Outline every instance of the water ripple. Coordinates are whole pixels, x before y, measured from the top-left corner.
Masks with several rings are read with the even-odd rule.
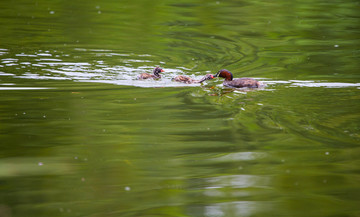
[[[196,71],[197,66],[192,67],[182,66],[183,65],[171,67],[165,62],[155,62],[158,57],[148,54],[121,53],[111,50],[75,48],[72,55],[59,51],[36,51],[32,54],[23,52],[11,55],[10,51],[6,49],[0,49],[0,51],[7,52],[1,60],[0,66],[4,72],[0,72],[0,76],[13,76],[16,78],[45,80],[71,80],[81,82],[90,82],[107,83],[117,85],[125,85],[143,87],[169,87],[192,86],[199,86],[199,84],[187,84],[172,82],[171,79],[177,75],[186,75],[199,80],[204,74],[211,73],[215,73],[217,69],[215,71],[203,70]],[[243,68],[250,70],[262,66],[257,64],[256,48],[249,44],[244,42],[236,46],[232,39],[223,39],[218,37],[214,37],[204,43],[200,40],[204,37],[200,35],[198,40],[199,46],[204,46],[205,50],[208,46],[216,48],[211,52],[207,52],[208,57],[195,53],[201,51],[198,46],[194,54],[196,56],[215,61],[220,61],[233,66],[241,63]],[[360,83],[350,83],[304,80],[272,80],[268,78],[257,78],[268,86],[279,85],[285,85],[291,87],[312,87],[337,88],[360,87]],[[138,75],[145,72],[150,73],[156,65],[161,65],[165,70],[161,80],[137,80]],[[181,35],[174,35],[174,43],[189,43],[188,46],[197,41],[186,42]],[[216,84],[221,87],[221,79],[215,79],[207,83]],[[227,53],[227,56],[222,56],[218,53]],[[199,59],[194,59],[195,64]],[[225,40],[227,44],[222,44]],[[56,58],[47,58],[52,56]],[[16,73],[9,73],[16,71]]]

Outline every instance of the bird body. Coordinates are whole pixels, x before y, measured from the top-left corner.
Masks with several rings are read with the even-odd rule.
[[[187,76],[181,75],[179,75],[173,78],[172,80],[177,82],[188,83],[186,84],[197,83],[201,83],[205,81],[206,80],[210,80],[214,78],[214,76],[210,74],[206,74],[208,75],[205,75],[202,79],[198,80],[193,79]]]
[[[225,78],[223,85],[228,87],[237,88],[247,87],[250,88],[256,88],[260,87],[261,83],[255,79],[251,78],[239,78],[233,79],[233,76],[231,72],[225,69],[221,69],[215,76],[216,77],[221,77]]]
[[[153,70],[153,74],[145,73],[140,74],[138,77],[138,79],[160,79],[161,77],[160,73],[165,71],[162,68],[158,67],[157,67]]]

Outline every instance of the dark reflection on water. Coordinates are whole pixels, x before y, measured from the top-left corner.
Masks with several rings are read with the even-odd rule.
[[[358,1],[340,2],[306,1],[299,2],[227,1],[199,2],[176,1],[80,2],[16,1],[1,2],[0,63],[0,181],[0,216],[282,216],[359,216],[359,210],[359,112],[359,30]],[[259,89],[230,89],[222,87],[222,79],[217,78],[202,85],[186,85],[172,82],[170,78],[180,74],[198,78],[207,73],[214,73],[225,67],[238,76],[256,77],[266,85]],[[143,81],[135,79],[138,74],[151,71],[158,64],[166,70],[161,81]]]

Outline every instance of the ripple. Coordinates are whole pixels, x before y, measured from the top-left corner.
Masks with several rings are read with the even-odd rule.
[[[214,158],[212,160],[224,162],[231,161],[231,162],[236,161],[253,160],[260,158],[262,158],[266,156],[266,154],[265,153],[251,152],[239,152],[237,153],[232,153],[224,155],[220,157]]]
[[[17,78],[48,80],[71,80],[79,82],[93,82],[142,87],[169,87],[200,86],[200,84],[187,84],[170,81],[172,78],[178,75],[184,75],[189,76],[194,79],[199,79],[205,74],[213,72],[206,70],[196,70],[197,65],[190,67],[179,64],[179,66],[169,67],[166,62],[155,62],[159,57],[149,54],[145,54],[123,53],[111,50],[74,48],[74,54],[67,54],[61,51],[36,51],[32,54],[23,52],[0,59],[4,71],[9,71],[6,69],[15,69],[20,74],[1,72],[0,76],[13,76]],[[240,66],[244,69],[250,70],[262,66],[257,63],[256,48],[250,44],[243,41],[239,44],[235,44],[240,40],[215,36],[204,42],[203,39],[204,35],[195,35],[194,41],[184,41],[181,34],[174,36],[175,40],[171,43],[177,43],[180,39],[182,43],[188,43],[188,46],[192,47],[194,42],[198,42],[196,49],[202,48],[214,47],[215,49],[201,55],[193,55],[201,58],[205,58],[215,63],[222,60],[222,64],[236,66],[237,64],[250,63]],[[321,81],[303,80],[272,80],[268,78],[256,78],[266,85],[284,85],[288,87],[310,87],[337,88],[360,87],[360,83],[348,83]],[[160,64],[165,70],[160,80],[137,80],[138,75],[145,72],[152,73],[153,68]],[[216,79],[204,83],[214,84],[222,89],[221,79]],[[18,69],[19,65],[27,71],[21,73]],[[218,53],[227,53],[227,56],[222,56]],[[47,58],[55,55],[58,58]],[[61,54],[61,58],[53,53]],[[117,58],[115,64],[113,57]],[[268,88],[262,88],[265,90],[272,90]],[[229,58],[229,62],[223,58]],[[194,51],[199,53],[201,50]],[[197,62],[196,58],[193,62]],[[34,71],[38,73],[30,73]]]
[[[55,59],[47,58],[42,58],[40,59],[36,59],[36,61],[57,61],[61,62],[63,60],[59,59]]]
[[[264,210],[269,209],[270,205],[265,203],[266,202],[250,201],[235,201],[233,202],[228,202],[216,203],[208,205],[204,207],[204,216],[209,217],[224,217],[229,215],[230,212],[233,216],[253,216],[258,213],[264,212]]]
[[[26,73],[26,74],[19,76],[15,76],[13,77],[27,79],[44,80],[71,80],[71,78],[55,76],[51,76],[41,75],[30,73]]]
[[[83,62],[41,62],[40,64],[48,65],[53,66],[58,66],[56,65],[65,66],[87,66],[91,65],[91,64]]]
[[[356,87],[360,87],[360,83],[352,83],[338,82],[318,81],[316,82],[312,80],[291,80],[287,81],[277,80],[264,80],[261,82],[267,85],[277,85],[281,84],[286,85],[289,87],[317,87],[322,88],[320,87],[327,88],[343,88]]]
[[[0,48],[0,56],[4,55],[8,53],[8,51],[9,50],[5,49]]]
[[[257,187],[261,187],[261,188],[265,187],[269,185],[270,179],[266,177],[257,176],[253,175],[229,175],[227,176],[221,176],[209,178],[207,179],[208,187],[206,188],[229,188],[227,187],[234,188],[242,188]]]
[[[15,74],[10,73],[0,72],[0,76],[14,76]]]
[[[351,83],[333,82],[318,82],[304,81],[306,82],[299,82],[293,83],[292,82],[291,87],[317,87],[334,88],[339,88],[356,87],[360,87],[360,83]]]
[[[48,53],[38,53],[37,56],[52,56],[52,54]]]
[[[30,54],[26,54],[23,53],[19,54],[15,54],[15,56],[24,57],[37,57],[37,55]]]
[[[0,90],[37,90],[48,89],[52,89],[54,88],[40,87],[0,87]]]
[[[153,56],[149,54],[124,54],[108,50],[90,50],[77,48],[73,49],[80,53],[77,57],[81,59],[85,56],[90,56],[92,60],[94,55],[105,57],[91,62],[85,61],[74,62],[70,61],[71,56],[66,54],[61,55],[67,59],[53,58],[44,58],[36,59],[33,57],[38,57],[39,55],[21,53],[14,55],[19,57],[19,59],[10,58],[2,59],[2,62],[7,64],[17,64],[18,61],[20,65],[33,71],[38,68],[37,73],[26,72],[20,75],[16,75],[17,78],[37,79],[42,80],[46,79],[51,80],[71,80],[81,82],[89,82],[108,83],[116,85],[123,85],[143,87],[164,87],[169,86],[173,87],[184,86],[199,86],[199,84],[186,85],[182,83],[172,82],[171,78],[177,75],[188,75],[187,71],[192,70],[186,67],[170,68],[166,68],[161,80],[138,80],[137,78],[139,74],[146,72],[151,73],[156,64],[153,63]],[[121,57],[119,61],[125,65],[120,65],[114,66],[109,64],[109,58],[114,56]],[[204,73],[196,72],[189,76],[195,79],[200,79]],[[50,53],[40,53],[40,56],[51,56]],[[26,57],[26,61],[21,59]],[[12,74],[2,74],[5,75],[14,75]],[[146,64],[151,63],[150,66]],[[9,65],[5,67],[10,67]]]
[[[73,169],[72,165],[65,162],[64,159],[58,158],[51,158],[47,157],[41,158],[37,158],[13,158],[1,159],[0,164],[1,165],[0,170],[0,177],[4,178],[5,177],[22,177],[20,176],[52,175],[66,174],[70,173]]]

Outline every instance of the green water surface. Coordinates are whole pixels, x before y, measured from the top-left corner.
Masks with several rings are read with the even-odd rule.
[[[326,1],[320,0],[306,1],[203,1],[145,0],[125,1],[80,1],[11,0],[0,2],[0,217],[49,216],[109,217],[116,216],[135,217],[144,216],[245,217],[262,216],[353,217],[360,216],[360,60],[360,5],[358,1]],[[223,68],[233,71],[234,77],[255,77],[265,85],[259,89],[230,89],[222,87],[222,79],[218,78],[204,83],[187,85],[174,82],[170,79],[179,74],[199,78],[208,73],[214,73]],[[149,72],[158,64],[165,69],[161,80],[141,81],[136,78],[140,73]]]

